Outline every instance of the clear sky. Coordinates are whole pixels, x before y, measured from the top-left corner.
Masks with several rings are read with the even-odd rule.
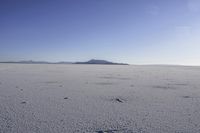
[[[83,61],[91,59],[103,59],[118,62],[123,62],[133,64],[172,64],[195,65],[200,65],[200,0],[0,0],[0,61],[36,60],[49,61]]]

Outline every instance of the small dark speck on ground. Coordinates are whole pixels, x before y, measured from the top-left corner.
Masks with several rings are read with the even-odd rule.
[[[63,85],[59,85],[59,87],[63,87]]]
[[[66,99],[68,99],[68,97],[63,98]]]
[[[121,103],[123,103],[127,100],[120,98],[114,98],[112,99],[111,100],[111,101]]]
[[[23,89],[20,89],[20,91],[23,91]]]
[[[189,96],[181,96],[184,98],[192,98]]]
[[[22,102],[20,103],[22,104],[26,104],[28,102],[24,101]]]
[[[115,98],[115,101],[122,103],[124,102],[120,99],[118,98]]]
[[[95,131],[98,133],[105,133],[102,131]]]

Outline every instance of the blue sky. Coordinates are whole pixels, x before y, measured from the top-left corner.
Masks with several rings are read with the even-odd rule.
[[[55,61],[85,61],[93,58],[98,59],[104,59],[117,62],[124,62],[132,64],[172,64],[195,65],[200,65],[200,36],[200,0],[0,0],[0,61],[34,60]]]

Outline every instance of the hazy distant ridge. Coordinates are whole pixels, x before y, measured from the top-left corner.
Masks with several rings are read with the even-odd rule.
[[[54,62],[40,61],[35,61],[29,60],[31,61],[10,61],[0,62],[1,63],[13,63],[26,64],[73,64],[73,62]]]
[[[29,64],[100,64],[115,65],[127,65],[129,64],[121,63],[116,63],[104,60],[100,60],[92,59],[91,60],[84,62],[64,62],[66,61],[58,62],[54,62],[40,61],[31,61],[33,60],[25,61],[12,61],[0,62],[1,63],[14,63]]]
[[[127,65],[129,64],[121,63],[116,63],[104,60],[100,60],[92,59],[86,62],[77,62],[74,64],[102,64],[115,65]]]

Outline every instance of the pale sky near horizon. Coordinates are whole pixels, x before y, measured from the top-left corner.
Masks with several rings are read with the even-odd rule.
[[[25,60],[48,61],[85,61],[91,59],[103,59],[116,62],[121,62],[133,64],[168,64],[191,65],[200,65],[200,0],[0,0],[0,61],[14,61]]]

